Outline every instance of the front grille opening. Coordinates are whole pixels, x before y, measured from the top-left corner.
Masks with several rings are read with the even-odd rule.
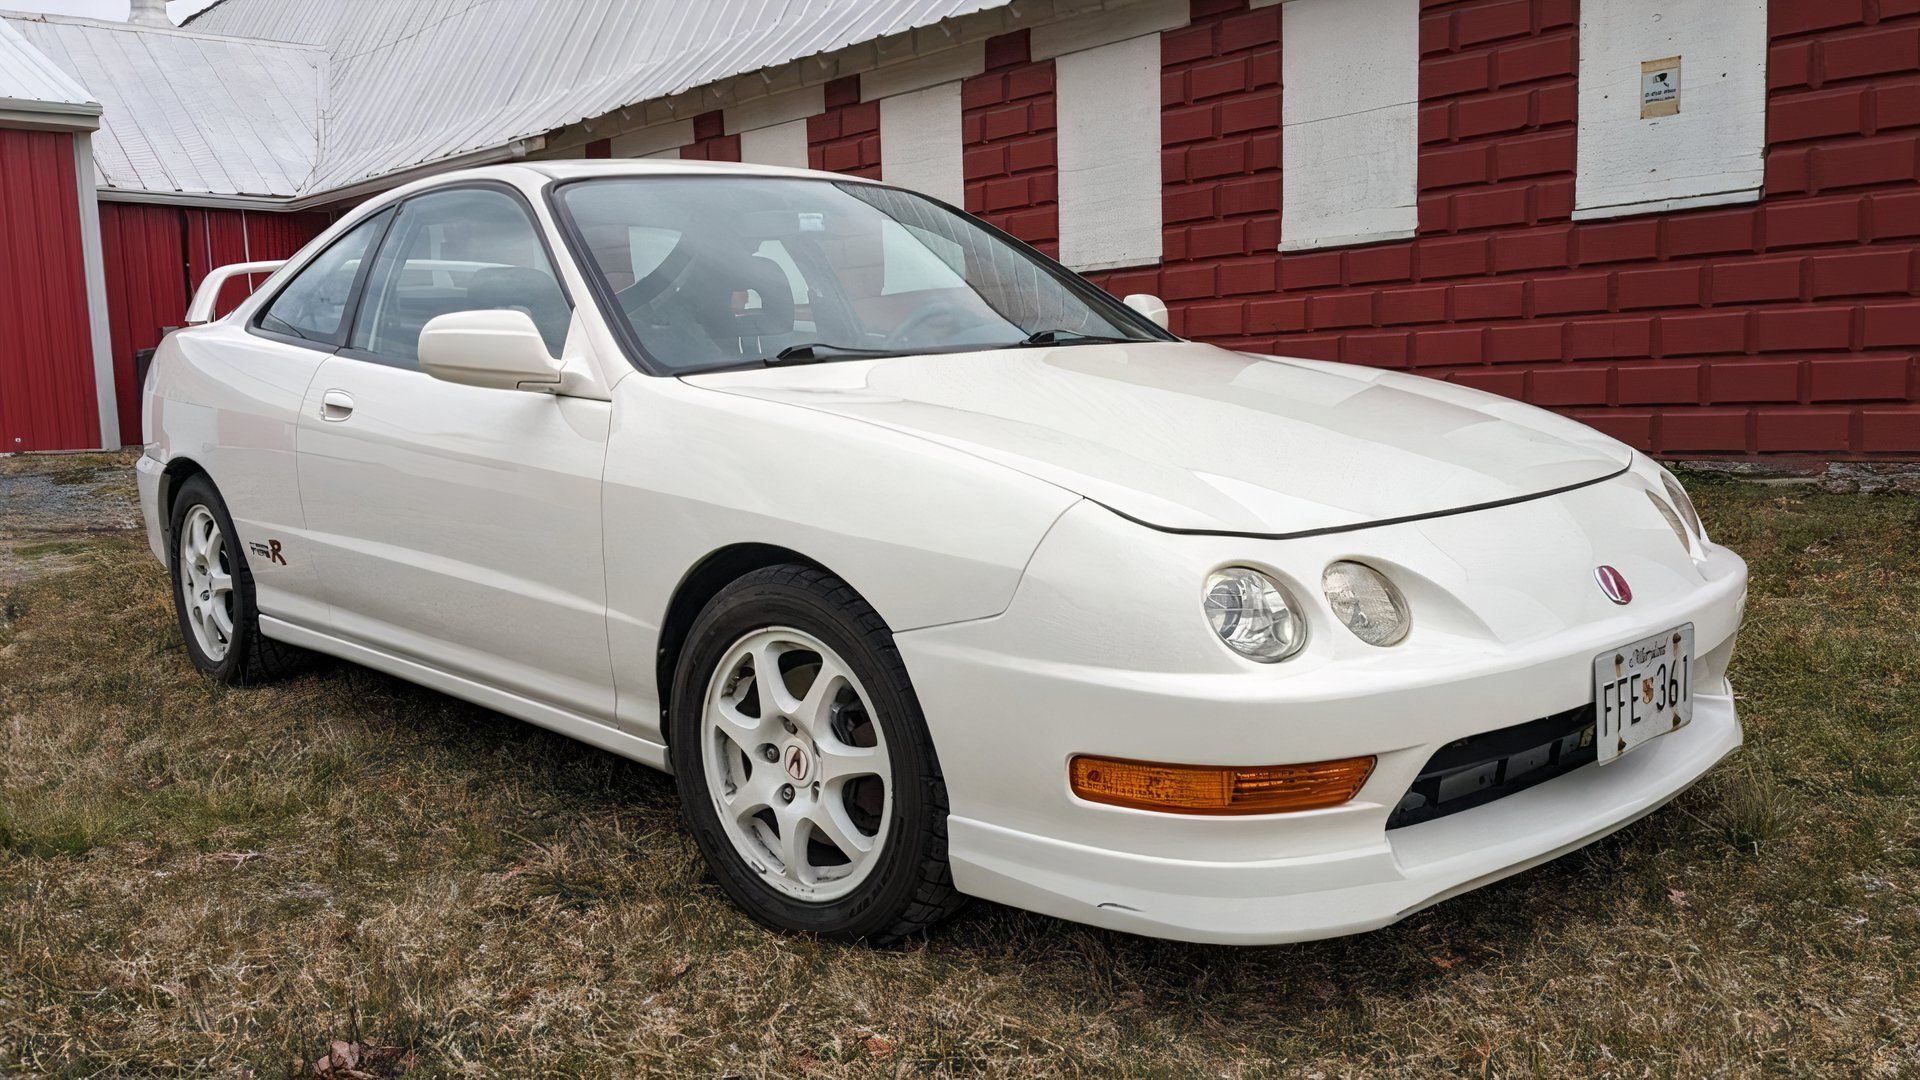
[[[1387,820],[1389,830],[1440,818],[1485,804],[1526,789],[1596,761],[1594,706],[1590,704],[1515,726],[1478,734],[1446,744],[1434,754]]]

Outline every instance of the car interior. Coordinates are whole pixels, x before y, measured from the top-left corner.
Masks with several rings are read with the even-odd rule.
[[[416,361],[419,336],[426,324],[438,315],[467,310],[506,309],[522,311],[532,319],[552,355],[560,354],[573,312],[525,210],[507,194],[480,187],[429,193],[403,204],[369,276],[349,346],[390,360]]]

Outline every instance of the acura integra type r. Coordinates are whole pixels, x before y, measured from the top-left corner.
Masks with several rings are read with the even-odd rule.
[[[1208,942],[1275,943],[1363,931],[1592,842],[1674,798],[1741,742],[1727,671],[1747,587],[1742,559],[1709,541],[1684,491],[1661,466],[1573,420],[1451,384],[1367,368],[1238,353],[1173,337],[1154,297],[1116,299],[991,227],[911,191],[838,175],[701,162],[545,162],[492,167],[423,180],[358,206],[286,264],[229,268],[202,285],[187,327],[165,338],[148,374],[140,490],[153,551],[170,566],[185,648],[202,672],[233,684],[279,674],[303,649],[344,657],[673,772],[690,830],[724,891],[764,924],[851,940],[888,941],[928,926],[973,896],[1132,933]],[[223,277],[242,270],[273,273],[225,318],[209,319]]]

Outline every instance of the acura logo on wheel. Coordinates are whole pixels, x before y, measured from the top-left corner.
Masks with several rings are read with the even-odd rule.
[[[805,780],[811,766],[805,750],[797,744],[789,746],[784,756],[784,764],[785,770],[793,781]]]
[[[1595,580],[1605,595],[1615,604],[1624,605],[1632,600],[1632,591],[1623,575],[1611,565],[1599,565],[1594,570]]]

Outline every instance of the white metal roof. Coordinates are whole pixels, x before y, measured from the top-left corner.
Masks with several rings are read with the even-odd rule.
[[[56,116],[97,116],[102,110],[89,91],[4,21],[0,19],[0,110]]]
[[[291,197],[307,188],[318,156],[327,59],[322,49],[278,42],[242,40],[124,23],[7,13],[0,21],[6,35],[24,40],[65,72],[75,91],[84,82],[104,106],[100,129],[93,137],[97,183],[104,191]]]
[[[525,0],[224,0],[188,21],[196,31],[319,45],[330,54],[325,132],[318,164],[304,191],[326,191],[418,165],[494,148],[644,101],[1008,3],[1002,0]]]

